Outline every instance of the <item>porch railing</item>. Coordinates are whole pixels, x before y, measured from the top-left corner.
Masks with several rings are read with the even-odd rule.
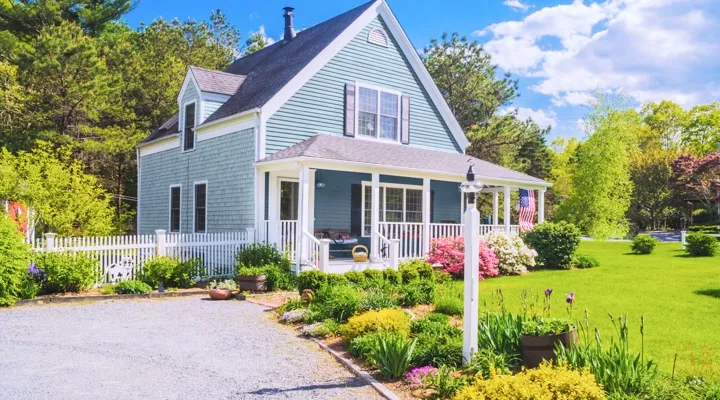
[[[305,230],[303,233],[305,237],[307,245],[307,249],[304,253],[306,258],[304,262],[312,268],[317,269],[324,272],[326,270],[329,263],[329,250],[330,240],[324,239],[318,239],[313,235]]]
[[[463,235],[463,224],[441,223],[430,223],[430,230],[431,234],[430,236],[430,240],[447,237],[455,237]]]
[[[397,239],[389,239],[379,232],[377,232],[378,239],[379,243],[378,244],[380,249],[387,249],[387,252],[379,252],[379,255],[384,265],[391,268],[396,269],[398,268],[400,256],[400,241]]]
[[[505,225],[484,225],[480,224],[480,236],[485,235],[491,233],[505,233]],[[510,225],[510,235],[515,235],[515,236],[519,235],[519,225]]]
[[[422,245],[423,234],[424,227],[422,223],[381,222],[379,224],[379,234],[390,240],[395,239],[399,240],[399,257],[403,259],[424,257]]]
[[[281,251],[285,251],[291,260],[295,260],[296,256],[297,245],[298,221],[296,220],[280,220],[279,222],[278,231],[279,247]]]

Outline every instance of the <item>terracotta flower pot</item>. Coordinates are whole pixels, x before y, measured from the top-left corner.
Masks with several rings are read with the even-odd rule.
[[[557,343],[561,343],[566,347],[573,347],[577,342],[577,329],[572,329],[570,331],[555,335],[541,336],[530,336],[522,335],[521,340],[523,355],[523,364],[528,368],[534,368],[540,365],[543,360],[556,361],[554,350]]]
[[[226,300],[230,299],[232,295],[232,291],[227,289],[210,289],[209,294],[212,300]]]
[[[238,283],[240,290],[244,291],[261,292],[265,290],[265,285],[266,275],[260,275],[258,276],[237,276],[236,279]]]

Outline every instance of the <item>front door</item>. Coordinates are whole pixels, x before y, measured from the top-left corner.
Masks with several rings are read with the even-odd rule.
[[[298,219],[298,204],[299,184],[297,180],[286,180],[280,180],[280,221],[287,221],[291,220],[294,221]]]

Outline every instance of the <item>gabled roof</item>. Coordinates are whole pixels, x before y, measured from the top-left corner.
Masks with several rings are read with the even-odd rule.
[[[198,85],[199,89],[203,92],[215,93],[230,96],[235,95],[247,77],[244,75],[240,75],[226,72],[216,71],[198,67],[189,67]]]
[[[297,33],[296,37],[289,42],[279,41],[255,53],[237,60],[224,71],[229,73],[247,75],[247,79],[234,96],[230,99],[204,122],[207,123],[250,110],[261,107],[276,94],[326,47],[332,42],[366,10],[377,1],[373,0],[310,28]]]
[[[310,159],[347,162],[418,171],[430,171],[448,175],[465,176],[469,163],[473,164],[479,181],[485,179],[516,182],[520,187],[524,183],[529,185],[547,187],[551,186],[548,182],[468,155],[420,148],[371,140],[359,140],[352,138],[322,134],[318,134],[304,141],[273,154],[258,162],[258,165],[296,159]]]

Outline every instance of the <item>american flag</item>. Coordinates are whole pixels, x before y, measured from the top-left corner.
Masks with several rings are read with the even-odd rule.
[[[535,216],[536,206],[534,190],[519,189],[520,196],[519,209],[519,227],[520,231],[528,231],[533,229]]]

